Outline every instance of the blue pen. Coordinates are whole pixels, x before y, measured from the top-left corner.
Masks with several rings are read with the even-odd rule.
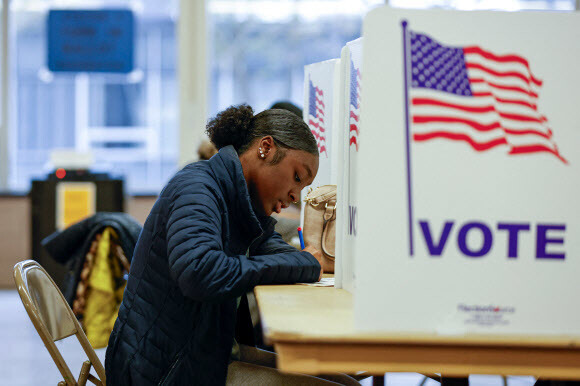
[[[302,249],[306,248],[305,247],[303,235],[301,226],[300,228],[299,226],[297,229],[300,242],[301,248]]]

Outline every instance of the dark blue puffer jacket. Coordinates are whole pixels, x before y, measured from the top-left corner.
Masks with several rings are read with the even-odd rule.
[[[118,316],[107,348],[105,365],[108,385],[224,385],[233,342],[236,319],[236,299],[259,284],[282,284],[317,280],[321,266],[311,254],[299,251],[283,242],[279,234],[273,232],[275,221],[270,217],[258,219],[252,209],[246,183],[238,156],[233,147],[228,146],[208,161],[201,161],[187,166],[175,175],[161,193],[145,223],[135,249],[128,282]]]

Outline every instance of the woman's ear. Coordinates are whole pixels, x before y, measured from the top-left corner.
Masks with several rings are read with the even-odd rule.
[[[274,140],[272,136],[266,136],[261,139],[259,144],[258,151],[258,157],[261,159],[266,160],[275,153],[276,147]]]

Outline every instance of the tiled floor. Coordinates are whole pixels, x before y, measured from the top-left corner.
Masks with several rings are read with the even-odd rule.
[[[0,290],[0,385],[13,386],[33,386],[56,385],[61,379],[60,374],[29,319],[17,293],[15,290]],[[79,372],[81,364],[85,359],[82,349],[75,338],[69,338],[57,343],[65,359],[70,364],[71,370],[76,376]],[[410,373],[388,373],[386,377],[386,384],[390,386],[420,386],[423,380],[422,375]],[[504,386],[502,378],[498,376],[488,376],[476,375],[470,377],[470,386]],[[530,377],[508,377],[507,382],[508,386],[531,386],[535,381]],[[100,349],[96,352],[104,364],[105,349]],[[422,385],[429,386],[438,385],[438,383],[429,379]],[[370,386],[370,381],[363,381],[363,385]]]

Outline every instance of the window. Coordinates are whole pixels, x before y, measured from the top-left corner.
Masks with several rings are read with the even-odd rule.
[[[360,37],[363,17],[371,7],[385,3],[381,0],[307,0],[287,1],[245,0],[209,0],[208,11],[210,66],[210,87],[209,111],[212,116],[230,105],[248,103],[257,111],[269,108],[275,101],[288,100],[299,106],[303,105],[303,89],[304,65],[340,57],[341,50],[345,43]]]
[[[390,0],[389,4],[394,7],[407,8],[436,8],[466,10],[499,10],[508,11],[531,10],[547,10],[570,11],[575,9],[575,0]]]
[[[40,177],[51,171],[48,161],[53,150],[59,148],[73,148],[79,151],[91,151],[95,160],[94,170],[125,177],[127,191],[131,193],[157,192],[177,168],[178,150],[177,144],[178,132],[178,96],[176,76],[176,20],[178,0],[160,2],[155,0],[127,1],[54,1],[12,0],[11,20],[14,32],[12,50],[12,106],[14,113],[13,134],[16,145],[11,151],[10,164],[16,166],[11,169],[9,189],[27,191],[31,178]],[[133,11],[135,22],[134,70],[130,73],[52,72],[47,69],[47,16],[50,9],[63,9],[63,4],[68,9],[129,9]]]
[[[4,53],[6,49],[5,44],[5,29],[7,29],[7,6],[8,2],[6,0],[2,0],[0,3],[0,82],[0,191],[5,189],[9,172],[8,151],[9,147],[8,142],[7,124],[6,120],[7,116],[6,112],[7,108],[6,82],[7,72],[5,74],[7,57]]]

